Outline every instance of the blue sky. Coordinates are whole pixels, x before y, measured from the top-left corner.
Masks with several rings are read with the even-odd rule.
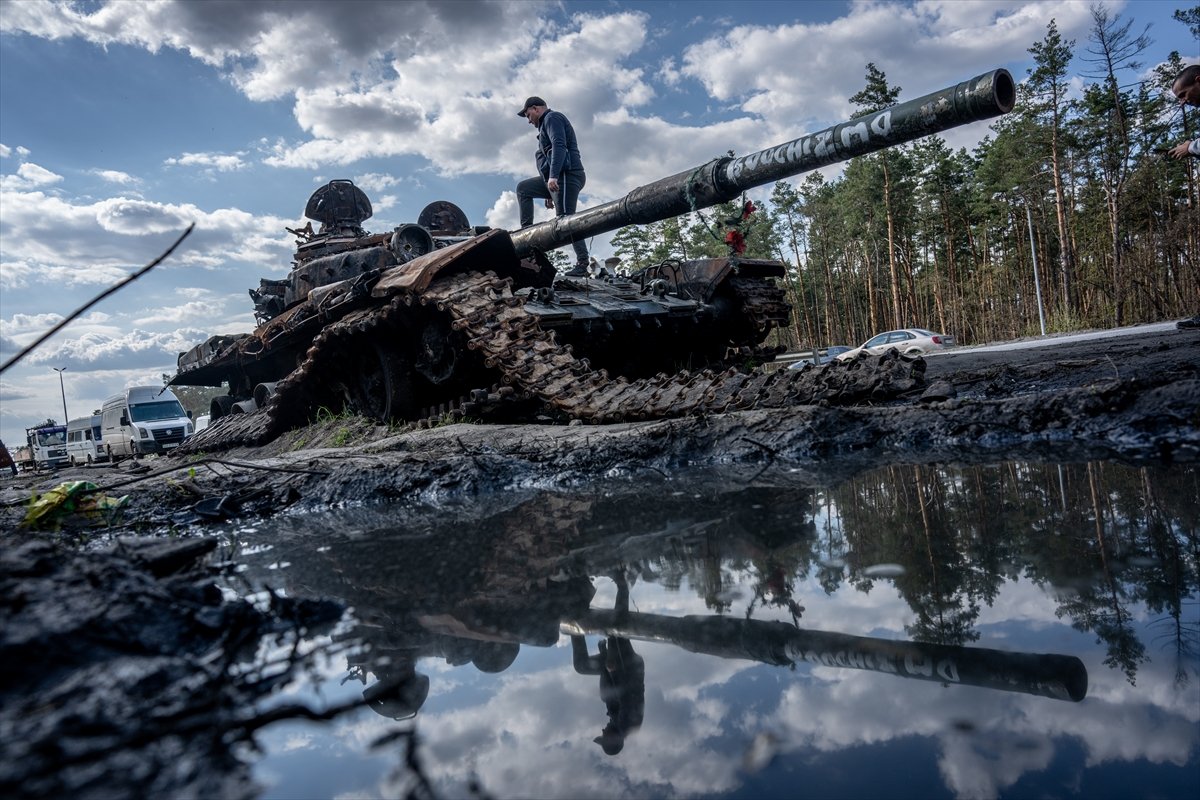
[[[588,181],[580,202],[592,206],[731,150],[750,152],[848,118],[850,96],[862,88],[866,62],[876,63],[906,100],[1001,66],[1024,80],[1030,46],[1043,37],[1050,18],[1082,53],[1091,21],[1085,2],[530,2],[484,3],[118,0],[65,3],[46,0],[0,0],[0,361],[7,359],[80,305],[155,257],[192,221],[197,229],[171,260],[67,327],[0,378],[0,439],[18,444],[26,426],[63,413],[56,366],[62,369],[69,416],[82,416],[128,385],[155,383],[174,369],[176,355],[213,334],[249,331],[254,324],[247,289],[287,273],[294,243],[283,227],[301,225],[304,203],[315,188],[333,178],[350,178],[367,190],[376,211],[365,227],[378,232],[415,220],[426,203],[442,198],[460,204],[472,223],[516,228],[515,183],[532,172],[533,129],[514,115],[526,95],[537,94],[570,117],[579,135]],[[1197,61],[1199,46],[1171,14],[1185,2],[1109,3],[1153,39],[1147,67],[1174,50]],[[951,147],[973,146],[989,129],[978,123],[946,134]],[[607,237],[592,242],[596,254],[607,255]]]

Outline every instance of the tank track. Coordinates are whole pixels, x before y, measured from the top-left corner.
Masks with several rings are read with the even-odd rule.
[[[469,272],[440,279],[420,294],[396,294],[384,304],[358,310],[326,326],[314,339],[300,366],[276,385],[276,392],[264,407],[252,413],[226,416],[191,438],[175,451],[182,454],[264,444],[288,429],[305,424],[326,399],[313,389],[338,384],[338,370],[348,356],[402,323],[412,304],[431,306],[449,317],[451,329],[462,333],[468,345],[498,377],[498,383],[432,409],[412,426],[424,428],[444,420],[487,414],[488,409],[511,400],[537,400],[545,408],[569,419],[600,423],[670,418],[760,408],[781,408],[810,404],[852,405],[887,401],[923,386],[924,361],[894,354],[801,370],[745,371],[733,366],[723,370],[684,371],[635,380],[609,374],[572,355],[571,345],[559,345],[523,307],[525,301],[512,293],[512,282],[490,273]],[[769,328],[788,316],[781,292],[766,283],[743,279],[735,288],[754,324]]]

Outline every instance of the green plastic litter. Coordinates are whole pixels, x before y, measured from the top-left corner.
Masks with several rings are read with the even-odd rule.
[[[21,523],[22,527],[33,528],[59,527],[63,522],[81,520],[89,524],[107,524],[128,499],[127,494],[116,499],[99,493],[97,484],[86,481],[71,481],[63,483],[44,493],[33,498]]]

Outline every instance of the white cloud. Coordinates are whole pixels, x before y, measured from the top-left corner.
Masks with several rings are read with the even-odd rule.
[[[36,278],[38,274],[38,268],[30,262],[1,260],[0,265],[0,290],[13,290],[23,288],[29,285],[31,278]]]
[[[6,190],[0,193],[4,214],[0,221],[0,234],[5,240],[4,260],[0,274],[0,285],[16,287],[39,283],[112,284],[157,256],[194,221],[196,229],[163,266],[167,268],[190,265],[212,268],[236,262],[286,264],[292,245],[283,227],[295,222],[272,216],[257,216],[232,207],[206,211],[190,204],[170,204],[125,197],[110,198],[88,203],[79,203],[38,192],[18,192]]]
[[[57,264],[20,262],[15,264],[5,264],[0,267],[0,288],[18,288],[22,289],[37,285],[50,286],[65,289],[81,287],[110,286],[127,277],[131,270],[117,265]]]
[[[1046,736],[1027,732],[1019,736],[1003,730],[989,730],[976,735],[944,734],[942,741],[943,750],[938,765],[948,787],[960,798],[997,798],[1001,790],[1011,786],[1026,773],[1042,771],[1050,764],[1055,752],[1052,741]]]
[[[174,362],[174,354],[182,343],[192,336],[192,343],[205,336],[201,329],[230,316],[231,307],[241,314],[245,304],[240,295],[222,295],[206,290],[181,290],[175,293],[188,299],[178,303],[168,303],[156,308],[139,308],[116,315],[98,311],[92,311],[75,319],[61,332],[27,357],[29,363],[68,361],[76,367],[111,358],[114,352],[144,353],[157,349],[171,354],[170,361]],[[27,314],[18,312],[7,318],[0,318],[0,335],[13,351],[25,346],[62,321],[63,315],[56,313]],[[166,322],[167,329],[151,332],[146,329]]]
[[[675,58],[666,58],[662,62],[656,76],[664,84],[669,87],[674,87],[678,85],[682,79],[682,75],[678,69]]]
[[[50,185],[61,182],[63,177],[34,163],[26,162],[19,166],[16,173],[0,176],[0,191],[20,191],[33,189]]]
[[[123,185],[137,183],[137,179],[127,173],[117,170],[109,170],[99,169],[92,172],[107,182]]]
[[[218,318],[225,312],[224,304],[210,300],[195,300],[175,306],[163,308],[140,317],[139,323],[145,325],[152,325],[156,323],[185,323],[202,324]]]
[[[41,364],[67,367],[76,370],[119,369],[150,369],[159,368],[173,370],[178,353],[190,349],[196,342],[205,339],[208,330],[197,328],[181,328],[171,331],[155,332],[136,327],[111,335],[89,333],[70,339],[52,340],[26,358],[29,365]]]
[[[245,94],[255,100],[271,100],[288,95],[296,90],[370,82],[386,71],[389,58],[407,58],[425,48],[435,50],[452,45],[481,51],[502,41],[516,42],[522,32],[521,47],[542,27],[537,17],[546,3],[466,3],[408,2],[401,7],[385,0],[355,2],[352,14],[332,3],[254,3],[213,0],[203,3],[164,0],[153,3],[109,2],[89,13],[71,5],[34,0],[7,5],[0,29],[52,39],[78,37],[101,46],[120,43],[156,51],[165,46],[179,50],[211,66],[225,69]]]
[[[124,235],[138,236],[172,231],[180,232],[193,222],[198,210],[193,207],[169,205],[149,201],[121,197],[101,201],[93,206],[96,212],[95,219],[103,230]]]
[[[241,169],[248,166],[242,157],[244,153],[227,154],[211,153],[185,153],[181,156],[165,159],[164,164],[171,166],[196,166],[209,168],[218,172],[227,172]]]
[[[383,190],[399,186],[405,179],[386,174],[378,173],[367,173],[358,176],[353,179],[356,185],[369,193]]]
[[[0,319],[0,333],[7,337],[16,337],[26,333],[34,332],[39,334],[61,321],[64,316],[54,313],[29,314],[16,313],[9,319]]]
[[[887,75],[890,83],[904,87],[903,100],[938,89],[1026,55],[1025,50],[1044,36],[1046,23],[1053,17],[1064,37],[1085,31],[1090,20],[1085,3],[1061,2],[957,2],[920,2],[912,6],[895,3],[862,2],[851,5],[849,14],[827,23],[767,26],[741,25],[724,34],[687,47],[680,72],[697,80],[718,100],[737,103],[746,111],[760,116],[778,130],[804,122],[829,122],[847,118],[852,110],[848,97],[862,89],[866,62],[872,62]]]
[[[10,403],[14,401],[29,399],[36,397],[36,394],[24,386],[3,381],[0,381],[0,398]],[[0,413],[4,413],[2,408]]]
[[[638,70],[620,64],[645,44],[645,15],[625,12],[602,16],[578,15],[560,30],[538,18],[539,4],[436,4],[422,10],[406,6],[410,18],[419,20],[400,33],[386,26],[350,24],[345,15],[313,5],[280,20],[263,6],[227,9],[239,21],[194,34],[181,27],[181,20],[197,15],[167,3],[152,15],[163,34],[153,36],[145,26],[115,10],[90,22],[76,18],[71,29],[99,44],[117,39],[152,48],[169,44],[224,68],[252,100],[293,96],[295,119],[311,139],[270,146],[266,164],[307,168],[347,164],[368,156],[421,155],[446,175],[501,171],[517,174],[528,169],[529,132],[513,115],[520,98],[534,91],[562,100],[585,131],[589,117],[598,111],[648,103],[656,94]],[[234,169],[245,156],[188,153],[167,163]],[[297,48],[292,33],[302,38],[317,29],[327,32],[324,47]],[[25,27],[45,35],[58,28],[26,22]],[[360,4],[354,16],[369,17],[371,12]]]
[[[263,145],[266,165],[316,170],[372,157],[419,156],[442,175],[491,174],[523,176],[532,169],[532,131],[513,115],[521,97],[538,93],[567,114],[578,131],[589,180],[583,203],[612,199],[634,188],[734,149],[745,154],[844,119],[850,112],[849,96],[861,89],[865,64],[872,60],[913,97],[1026,55],[1025,49],[1044,34],[1045,21],[1054,16],[1065,36],[1085,32],[1090,20],[1083,2],[931,2],[911,4],[856,2],[843,17],[821,24],[708,26],[721,31],[677,54],[666,53],[648,75],[640,64],[654,35],[649,14],[623,10],[551,18],[539,3],[407,3],[403,25],[379,24],[395,15],[396,5],[359,2],[351,15],[331,4],[207,3],[106,4],[91,13],[44,3],[21,4],[21,13],[6,15],[5,29],[51,38],[77,36],[101,45],[119,42],[152,50],[171,46],[222,71],[249,99],[290,99],[302,138]],[[662,91],[680,90],[689,79],[698,83],[721,107],[741,109],[746,118],[694,127],[671,124],[649,110]],[[220,170],[245,169],[247,154],[187,153],[166,163]],[[950,145],[970,144],[987,126],[956,133]],[[320,46],[296,46],[311,39],[320,30]],[[364,179],[368,190],[387,188]]]
[[[509,230],[515,230],[519,228],[519,212],[515,191],[503,191],[492,206],[486,211],[484,224],[494,228],[501,228]],[[539,200],[534,200],[534,223],[552,219],[554,210],[546,209],[543,202]]]

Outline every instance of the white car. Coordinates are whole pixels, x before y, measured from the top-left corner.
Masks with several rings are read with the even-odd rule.
[[[912,328],[884,332],[873,337],[859,347],[835,356],[839,360],[848,360],[864,353],[878,355],[894,348],[906,355],[920,355],[953,347],[955,342],[953,337],[923,329]]]

